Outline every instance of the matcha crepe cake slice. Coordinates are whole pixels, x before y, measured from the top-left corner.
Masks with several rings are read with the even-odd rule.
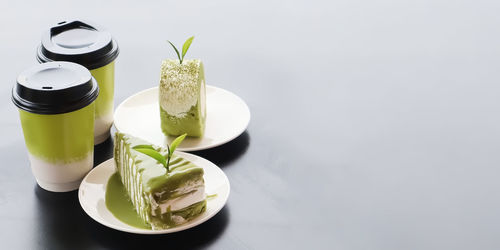
[[[169,135],[177,136],[185,133],[189,136],[200,137],[204,134],[206,115],[206,102],[205,81],[203,63],[198,59],[184,60],[184,57],[194,37],[190,37],[185,43],[183,47],[181,56],[173,44],[172,45],[180,59],[168,59],[163,61],[161,67],[159,90],[159,99],[160,109],[161,127],[164,134]]]
[[[121,133],[115,133],[114,156],[116,167],[122,182],[139,216],[155,230],[171,228],[183,224],[201,214],[206,210],[206,201],[205,186],[203,177],[204,173],[202,168],[181,157],[174,154],[169,154],[169,149],[161,148],[129,135]],[[159,159],[164,156],[169,158],[168,164],[164,166],[165,160]],[[147,154],[143,153],[140,148],[146,148]],[[160,155],[155,158],[149,155]]]

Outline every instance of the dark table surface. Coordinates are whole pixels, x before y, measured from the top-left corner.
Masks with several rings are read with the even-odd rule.
[[[0,1],[0,114],[0,154],[2,160],[0,178],[0,249],[121,249],[145,247],[239,249],[500,249],[500,111],[500,26],[499,4],[492,1],[473,0],[297,1],[105,1],[4,1]],[[17,110],[10,100],[11,88],[21,70],[36,64],[35,51],[43,30],[58,21],[76,18],[88,19],[107,27],[118,41],[121,50],[116,67],[115,106],[134,93],[158,85],[160,61],[175,54],[165,40],[171,40],[178,44],[191,35],[197,35],[187,56],[204,59],[207,83],[234,92],[248,103],[253,117],[246,132],[228,144],[212,149],[195,153],[216,163],[227,175],[231,183],[231,194],[225,207],[214,217],[202,225],[179,233],[151,236],[129,234],[110,229],[92,220],[80,207],[76,192],[50,193],[38,187],[31,173]],[[111,157],[112,140],[95,148],[95,165]]]

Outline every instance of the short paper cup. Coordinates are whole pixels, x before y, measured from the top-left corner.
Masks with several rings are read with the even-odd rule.
[[[99,87],[87,69],[80,65],[68,62],[51,62],[38,65],[23,72],[18,77],[12,93],[12,100],[19,109],[20,117],[26,145],[33,174],[40,186],[48,191],[59,192],[64,192],[78,189],[80,183],[83,178],[91,169],[93,165],[94,126],[95,100],[99,93]]]

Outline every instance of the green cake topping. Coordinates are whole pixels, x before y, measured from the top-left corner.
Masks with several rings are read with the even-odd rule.
[[[201,60],[193,59],[185,60],[182,65],[177,62],[177,60],[168,59],[163,61],[161,66],[160,85],[160,106],[171,115],[180,118],[184,118],[188,113],[192,107],[197,105],[200,93],[204,83],[204,79]]]
[[[119,144],[116,145],[114,155],[117,162],[122,161],[126,163],[131,160],[136,166],[142,177],[142,183],[144,190],[149,193],[153,193],[163,188],[162,185],[173,177],[172,181],[177,178],[185,178],[185,180],[189,179],[192,174],[197,175],[203,175],[203,169],[194,165],[194,164],[187,160],[174,154],[171,157],[169,165],[169,173],[162,163],[159,163],[156,159],[144,154],[140,153],[133,148],[139,145],[149,145],[156,151],[163,156],[168,154],[168,149],[149,144],[141,139],[122,133],[116,133],[115,139]],[[118,150],[123,151],[126,159],[123,160]],[[123,145],[121,149],[119,143]]]

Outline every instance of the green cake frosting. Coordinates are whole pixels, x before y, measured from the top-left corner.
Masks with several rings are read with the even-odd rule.
[[[200,137],[203,136],[205,127],[206,113],[205,81],[203,63],[197,59],[189,60],[185,59],[181,65],[178,60],[167,59],[162,62],[159,92],[161,127],[163,132],[167,135],[177,136],[186,133],[190,136]]]
[[[141,218],[154,229],[163,229],[172,227],[187,222],[201,213],[206,210],[206,205],[204,189],[203,169],[195,165],[191,162],[174,154],[170,162],[170,172],[168,172],[164,166],[156,160],[133,149],[134,146],[141,145],[151,145],[151,144],[139,139],[123,133],[116,133],[115,138],[114,157],[118,173],[135,209]],[[181,209],[171,210],[170,205],[166,208],[161,209],[162,205],[188,196],[201,190],[203,193],[203,199],[187,205]],[[164,155],[168,153],[166,149],[152,145],[156,151]]]

